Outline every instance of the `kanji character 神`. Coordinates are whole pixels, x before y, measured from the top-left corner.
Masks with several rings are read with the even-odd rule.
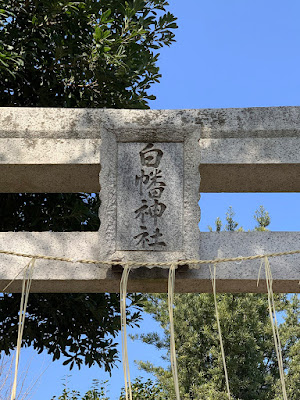
[[[157,199],[155,199],[153,205],[149,207],[149,214],[154,220],[154,224],[156,227],[157,223],[157,218],[162,216],[166,208],[166,205],[162,203],[159,203]]]
[[[145,222],[145,215],[148,215],[149,213],[149,208],[147,204],[147,200],[143,199],[142,202],[143,204],[139,209],[135,210],[136,217],[134,218],[140,218],[142,224],[143,223]]]

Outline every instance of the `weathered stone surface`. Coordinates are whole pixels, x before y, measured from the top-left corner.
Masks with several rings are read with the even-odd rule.
[[[174,128],[172,136],[165,132],[159,132],[159,141],[148,133],[148,129],[116,130],[102,130],[101,147],[100,152],[101,162],[100,183],[101,187],[100,196],[101,201],[100,214],[100,246],[106,258],[110,259],[140,261],[146,259],[155,262],[192,258],[196,255],[198,250],[200,210],[198,205],[200,181],[197,158],[198,154],[199,129],[188,129],[184,131]],[[148,177],[143,176],[143,182],[159,173],[162,177],[157,179],[157,184],[150,189],[162,186],[158,183],[162,181],[165,185],[160,198],[151,199],[140,178],[142,168]],[[157,167],[152,168],[142,164],[140,152],[151,144],[162,153]],[[142,222],[140,213],[135,211],[146,205],[147,211]],[[141,240],[144,234],[148,234],[146,238],[149,242]],[[151,190],[152,194],[158,195]]]
[[[297,136],[271,137],[251,137],[251,131],[248,138],[220,138],[216,139],[208,138],[201,138],[199,143],[201,155],[199,170],[201,177],[201,192],[296,192],[300,191],[300,132]]]
[[[88,109],[44,108],[0,107],[0,138],[6,138],[39,139],[43,138],[56,139],[84,139],[88,138],[97,139],[101,138],[100,128],[104,121],[105,109]]]
[[[207,139],[201,138],[199,143],[201,155],[201,163],[206,164],[281,164],[284,160],[291,164],[295,164],[300,163],[300,154],[299,147],[300,133],[298,137],[270,138],[235,138]]]
[[[67,164],[71,165],[78,164],[100,164],[100,154],[99,149],[101,145],[101,139],[65,139],[33,138],[0,138],[0,163],[3,164],[14,165],[21,164],[25,165],[40,164],[54,165]]]
[[[264,107],[217,109],[171,110],[127,110],[93,109],[39,108],[4,107],[0,109],[0,137],[15,138],[61,138],[100,138],[100,126],[113,126],[117,129],[145,127],[157,130],[158,126],[172,133],[173,127],[197,126],[202,128],[202,138],[245,138],[254,137],[258,138],[293,137],[299,137],[300,125],[300,106],[289,106],[287,107]]]
[[[42,260],[37,260],[32,285],[32,292],[118,292],[121,274],[113,271],[111,267],[98,264],[80,264]],[[101,260],[105,257],[99,244],[99,236],[97,232],[81,232],[65,233],[43,232],[8,232],[0,234],[0,249],[5,249],[27,253],[69,257],[73,259],[92,259]],[[299,249],[300,237],[300,232],[224,232],[220,233],[202,233],[198,245],[199,259],[213,259],[219,257],[229,257],[246,256]],[[257,288],[257,282],[260,260],[234,262],[219,264],[217,268],[217,291],[222,292],[266,292],[264,270],[262,270],[260,283]],[[300,276],[300,254],[273,258],[269,258],[273,276],[273,284],[275,292],[300,292],[299,280]],[[167,288],[168,268],[138,268],[130,273],[128,285],[129,291],[148,292],[166,292]],[[210,279],[209,265],[203,265],[196,269],[176,273],[175,291],[180,292],[211,292],[212,285]],[[10,287],[11,292],[21,292],[22,275],[16,276],[27,263],[28,259],[0,254],[0,291],[9,281],[16,278]]]
[[[0,108],[0,192],[76,192],[81,191],[92,192],[99,191],[100,147],[95,144],[100,142],[103,132],[110,131],[120,142],[126,134],[133,141],[140,141],[141,133],[145,142],[177,142],[188,136],[190,131],[198,131],[200,140],[195,146],[194,157],[191,161],[201,167],[201,192],[237,192],[300,191],[300,150],[300,107],[287,107],[227,109],[177,110],[121,110],[87,109],[13,108]],[[86,150],[78,156],[81,147]]]
[[[198,204],[199,192],[270,191],[300,191],[300,107],[211,110],[112,110],[0,108],[0,192],[91,192],[100,190],[98,176],[100,170],[101,200],[100,215],[101,225],[99,233],[74,233],[70,234],[44,233],[0,233],[0,248],[16,251],[49,254],[49,249],[60,255],[78,258],[93,258],[105,260],[131,261],[156,263],[198,258],[211,258],[275,252],[299,248],[299,233],[276,233],[200,234],[198,227],[200,210]],[[159,204],[160,198],[153,204],[160,207],[156,218],[163,218],[161,227],[154,219],[155,214],[152,207],[152,230],[164,227],[163,238],[156,232],[151,239],[167,240],[160,249],[136,248],[133,238],[137,239],[138,233],[130,222],[137,209],[139,197],[134,197],[133,193],[137,188],[135,179],[129,183],[123,179],[131,168],[141,172],[137,163],[138,158],[125,156],[140,151],[151,143],[163,152],[162,163],[170,157],[161,172],[173,175],[174,181],[169,176],[164,193],[165,209]],[[108,266],[59,263],[40,260],[33,284],[33,291],[118,291],[119,276]],[[265,286],[256,287],[257,260],[235,265],[231,263],[218,266],[218,290],[234,292],[265,291]],[[299,255],[272,259],[275,291],[299,292]],[[166,291],[167,270],[159,268],[150,270],[144,268],[132,272],[128,289],[134,291]],[[198,269],[178,273],[176,291],[211,291],[209,268],[204,265]],[[25,260],[16,258],[16,267],[11,267],[11,256],[0,256],[0,282],[6,283],[16,275]],[[132,216],[127,220],[118,210],[119,205]],[[20,290],[20,277],[12,284],[12,290]],[[174,213],[168,216],[169,209]]]
[[[69,193],[86,192],[99,192],[100,153],[101,139],[92,139],[36,138],[23,136],[25,138],[0,138],[0,192],[18,193],[21,192],[65,192]]]
[[[183,227],[183,143],[159,143],[119,143],[118,148],[117,204],[117,250],[167,251],[182,251],[183,243],[182,233]]]

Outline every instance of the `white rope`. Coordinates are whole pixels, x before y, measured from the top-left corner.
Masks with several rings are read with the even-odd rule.
[[[126,318],[126,304],[127,288],[128,278],[131,267],[126,264],[123,271],[120,283],[120,303],[121,325],[122,349],[122,359],[124,376],[125,386],[125,392],[126,400],[132,400],[132,391],[131,386],[129,366],[127,345],[127,341]]]
[[[216,264],[213,265],[214,269],[213,275],[211,270],[210,268],[212,282],[214,301],[216,318],[218,330],[220,345],[221,349],[222,359],[225,377],[227,391],[228,399],[230,400],[231,398],[229,383],[228,373],[227,370],[225,354],[223,343],[221,328],[218,309],[216,291]]]
[[[251,260],[262,259],[266,257],[275,257],[291,255],[300,254],[300,250],[292,250],[294,251],[279,252],[277,253],[259,254],[251,256],[244,256],[205,260],[193,259],[189,259],[177,261],[155,262],[144,262],[126,261],[127,265],[134,268],[145,267],[159,266],[164,267],[168,267],[173,264],[178,265],[184,265],[188,264],[190,269],[198,269],[199,265],[208,264],[214,264],[228,262],[238,262],[242,261]],[[107,265],[111,266],[114,265],[120,265],[120,261],[102,260],[78,259],[67,258],[65,257],[49,256],[41,254],[35,254],[21,253],[13,251],[0,249],[0,254],[16,256],[16,257],[33,258],[47,260],[51,260],[71,263],[75,263]]]
[[[185,260],[184,262],[190,264],[190,267],[199,264],[210,263],[214,265],[214,273],[211,272],[213,290],[217,324],[226,383],[228,398],[231,399],[225,355],[222,338],[216,295],[216,264],[223,262],[249,260],[263,258],[259,271],[257,285],[258,287],[263,261],[265,262],[265,270],[268,295],[268,305],[273,334],[279,369],[283,395],[283,399],[287,400],[282,354],[272,284],[273,286],[273,280],[268,257],[273,257],[294,254],[299,254],[300,250],[251,256],[209,260]],[[1,250],[0,253],[31,258],[29,262],[6,286],[2,291],[3,292],[10,286],[22,271],[24,271],[22,287],[17,343],[14,378],[11,395],[11,400],[16,400],[17,380],[20,352],[25,321],[26,311],[33,273],[36,258],[72,262],[75,260],[59,257],[39,255],[32,255]],[[120,303],[121,321],[122,353],[126,400],[132,400],[132,395],[128,357],[127,344],[126,317],[126,304],[127,286],[129,273],[132,267],[139,266],[149,266],[155,264],[149,263],[139,263],[128,261],[124,268],[120,284]],[[175,343],[173,310],[174,300],[175,272],[177,266],[181,265],[183,261],[167,262],[155,263],[156,265],[165,266],[170,265],[168,285],[168,303],[170,323],[170,347],[171,365],[176,396],[177,400],[180,400],[176,355]],[[109,264],[113,265],[117,262],[90,260],[76,260],[76,262],[97,264],[98,263]]]
[[[34,266],[36,259],[32,258],[26,266],[24,272],[22,284],[22,290],[21,297],[19,318],[18,333],[16,354],[15,363],[14,379],[11,394],[11,400],[16,400],[17,381],[19,362],[20,353],[24,328],[25,321],[26,311],[28,300],[32,279],[33,274]]]
[[[173,310],[174,304],[174,295],[175,279],[175,275],[176,265],[172,264],[169,270],[168,289],[168,305],[170,325],[170,356],[172,373],[176,397],[177,400],[180,400],[180,396],[178,376],[177,366],[176,353],[175,343],[174,322]]]
[[[283,398],[285,400],[287,400],[286,388],[285,383],[285,378],[283,365],[282,352],[279,333],[278,324],[276,314],[275,304],[273,290],[272,286],[273,284],[273,280],[270,266],[269,261],[266,256],[264,260],[265,264],[266,281],[268,292],[268,304],[270,319],[271,323],[275,346],[279,369]]]

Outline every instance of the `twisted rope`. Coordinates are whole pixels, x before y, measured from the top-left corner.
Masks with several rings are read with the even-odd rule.
[[[128,278],[130,270],[135,267],[162,266],[170,266],[168,285],[168,301],[170,321],[170,342],[171,363],[175,389],[176,394],[176,398],[180,400],[175,345],[173,313],[174,296],[175,272],[176,266],[188,264],[191,269],[197,268],[197,265],[209,264],[213,264],[214,268],[214,273],[212,276],[212,280],[215,303],[216,315],[220,340],[224,370],[225,374],[228,398],[230,399],[230,391],[220,325],[217,305],[216,302],[216,264],[227,262],[236,262],[260,259],[265,260],[266,280],[267,282],[269,309],[276,351],[278,359],[283,395],[284,399],[287,399],[286,394],[281,348],[276,317],[272,287],[272,277],[270,268],[268,258],[284,256],[289,255],[300,254],[300,250],[262,254],[251,256],[245,256],[222,258],[218,258],[210,260],[199,260],[195,259],[165,262],[145,262],[125,261],[125,264],[120,284],[121,305],[120,303],[121,314],[122,350],[126,400],[132,400],[132,392],[131,388],[127,347],[126,318],[126,299]],[[29,262],[6,286],[3,290],[3,293],[19,275],[24,270],[20,311],[18,340],[14,382],[12,391],[11,400],[15,400],[19,357],[27,304],[32,278],[34,264],[36,259],[40,259],[74,263],[111,265],[120,265],[120,261],[81,259],[77,260],[65,257],[50,256],[38,254],[30,254],[4,250],[0,250],[0,254],[10,255],[19,257],[30,258]],[[259,282],[259,278],[262,265],[261,263],[257,285]],[[29,277],[27,279],[27,271],[30,267]],[[273,319],[274,314],[275,325]]]
[[[300,254],[300,250],[294,250],[290,251],[262,254],[250,256],[244,256],[224,258],[219,258],[207,260],[191,259],[181,260],[177,261],[161,262],[146,262],[124,261],[124,265],[125,264],[131,267],[139,267],[162,266],[170,267],[172,265],[176,266],[189,264],[190,268],[197,268],[197,265],[208,264],[215,264],[227,262],[238,262],[243,261],[260,259],[283,256],[289,255]],[[33,254],[14,252],[15,251],[0,250],[0,254],[10,255],[19,257],[58,261],[64,262],[75,263],[90,264],[115,265],[120,265],[121,261],[98,260],[84,259],[75,259],[64,257],[50,256],[39,254]]]

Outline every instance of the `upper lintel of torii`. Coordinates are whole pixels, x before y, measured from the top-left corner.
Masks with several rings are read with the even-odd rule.
[[[138,262],[147,261],[154,262],[244,256],[294,250],[300,247],[300,234],[296,232],[200,233],[198,227],[200,212],[198,201],[200,192],[300,192],[300,107],[271,107],[267,108],[177,110],[56,109],[50,108],[0,108],[0,193],[39,192],[55,193],[100,192],[101,201],[100,214],[101,226],[99,232],[56,233],[52,232],[34,233],[27,232],[0,233],[0,249],[36,254],[48,254],[76,258],[104,260],[118,260],[121,264],[128,260]],[[40,260],[32,286],[33,291],[57,292],[118,291],[119,275],[110,266],[77,265],[51,261]],[[218,267],[217,291],[252,292],[265,291],[265,287],[256,287],[258,260],[240,263],[224,263]],[[272,265],[275,291],[299,292],[300,267],[299,255],[274,258]],[[157,292],[166,291],[167,275],[163,269],[150,271],[133,270],[129,284],[129,290]],[[188,270],[178,274],[176,290],[184,292],[211,291],[209,268],[204,266],[196,270]],[[15,276],[24,260],[19,259],[9,263],[10,257],[1,255],[0,260],[0,284],[7,282]],[[20,290],[21,276],[11,286],[14,291]]]
[[[100,190],[99,182],[101,138],[106,131],[116,136],[117,140],[142,141],[180,141],[193,132],[199,140],[195,143],[195,160],[201,167],[201,192],[300,192],[300,107],[283,107],[187,110],[122,110],[100,109],[24,108],[8,108],[0,108],[0,192],[96,192]]]

